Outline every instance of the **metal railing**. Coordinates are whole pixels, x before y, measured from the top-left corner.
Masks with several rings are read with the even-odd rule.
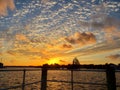
[[[37,69],[13,69],[15,70],[11,69],[7,70],[9,69],[0,69],[0,72],[16,71],[21,71],[23,72],[22,85],[12,86],[11,86],[7,88],[0,88],[0,90],[7,90],[11,89],[22,88],[22,90],[25,90],[25,86],[33,84],[41,83],[41,86],[40,90],[47,90],[47,82],[58,82],[71,83],[71,90],[74,90],[73,84],[83,84],[98,85],[107,86],[108,90],[116,90],[116,87],[120,87],[120,85],[116,85],[116,81],[115,72],[120,72],[120,70],[116,70],[116,71],[112,68],[106,69],[102,69],[92,70],[94,69],[90,70],[86,69],[85,70],[79,69],[72,69],[68,71],[71,71],[71,81],[59,80],[47,80],[47,76],[48,76],[47,74],[48,70],[62,70],[60,69],[49,69],[45,68],[39,69],[35,68]],[[74,74],[73,76],[74,71],[79,71],[94,72],[106,72],[107,83],[99,83],[83,82],[76,82],[73,80]],[[41,73],[41,80],[29,83],[25,83],[26,76],[26,72],[29,71],[41,71],[42,75]],[[69,70],[66,69],[61,69],[67,71]]]
[[[26,72],[29,71],[41,71],[41,69],[36,69],[38,68],[34,69],[0,69],[0,72],[12,72],[10,71],[18,72],[22,71],[23,72],[22,83],[21,85],[13,86],[11,86],[7,88],[0,88],[0,90],[7,90],[11,89],[22,88],[22,90],[25,90],[25,86],[33,84],[36,84],[42,82],[40,80],[38,81],[33,82],[29,83],[25,83],[26,76]]]

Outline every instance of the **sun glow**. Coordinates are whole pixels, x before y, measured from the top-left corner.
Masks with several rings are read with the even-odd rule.
[[[59,59],[57,58],[53,58],[49,60],[48,63],[49,64],[59,64]]]

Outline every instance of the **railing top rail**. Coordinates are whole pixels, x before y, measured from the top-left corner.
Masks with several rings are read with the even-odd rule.
[[[42,69],[40,68],[38,69],[0,69],[0,71],[40,71]]]
[[[116,72],[120,72],[120,70],[115,70]]]
[[[105,72],[107,70],[105,69],[47,69],[50,70],[54,70],[67,71],[86,71],[99,72]]]
[[[86,71],[99,72],[105,72],[107,70],[105,69],[82,69],[78,70],[74,70],[77,71]]]
[[[66,71],[82,71],[95,72],[105,72],[107,70],[105,69],[46,69],[49,70],[53,70]],[[6,68],[4,69],[0,69],[0,72],[5,71],[41,71],[43,69],[41,68],[31,68],[33,69],[29,68],[23,68],[19,69],[15,68],[10,69]],[[115,72],[120,72],[120,70],[115,70]]]

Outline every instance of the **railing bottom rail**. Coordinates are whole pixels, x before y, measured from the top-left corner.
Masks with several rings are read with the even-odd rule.
[[[104,83],[96,83],[92,82],[94,83],[90,82],[73,82],[73,84],[85,84],[98,85],[108,85]],[[67,83],[71,83],[71,81],[65,81],[61,80],[63,81],[59,80],[61,81],[57,80],[46,80],[49,82],[62,82]]]
[[[12,89],[21,88],[23,86],[21,85],[16,85],[18,86],[13,86],[6,88],[0,89],[1,90],[5,90]],[[33,82],[25,84],[24,85],[24,86],[28,86],[28,85],[40,83],[42,81],[35,81],[37,82]]]

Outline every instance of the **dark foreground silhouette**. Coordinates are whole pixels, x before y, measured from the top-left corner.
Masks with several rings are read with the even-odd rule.
[[[0,63],[0,68],[3,68],[3,63]]]

